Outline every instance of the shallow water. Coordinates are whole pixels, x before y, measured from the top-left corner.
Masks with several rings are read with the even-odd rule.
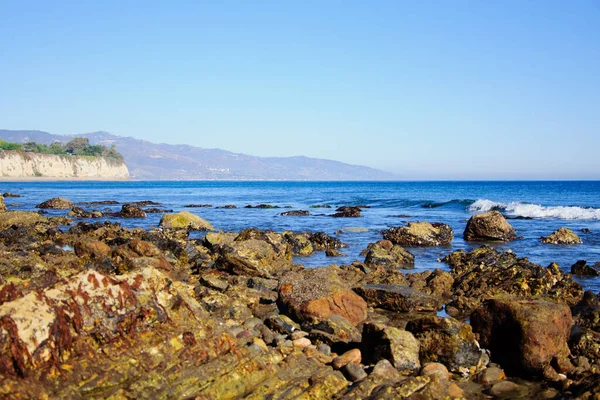
[[[445,222],[456,232],[451,246],[431,248],[409,248],[415,256],[416,270],[447,267],[436,260],[455,250],[476,247],[479,243],[466,243],[461,236],[469,216],[495,208],[507,216],[523,240],[496,245],[500,249],[512,249],[520,256],[542,265],[556,262],[567,272],[576,260],[584,259],[592,264],[600,259],[600,181],[568,182],[299,182],[150,181],[146,182],[127,182],[0,182],[0,191],[21,194],[20,198],[6,198],[5,202],[11,210],[35,210],[35,205],[53,197],[65,197],[76,203],[116,199],[119,203],[146,200],[160,202],[165,209],[188,210],[208,220],[218,229],[236,231],[249,227],[279,231],[323,231],[332,235],[339,229],[358,227],[367,228],[367,232],[346,232],[335,235],[350,246],[342,250],[347,256],[338,258],[327,258],[323,251],[309,257],[297,257],[296,261],[308,267],[346,263],[364,259],[358,255],[368,244],[381,238],[381,230],[411,221]],[[542,244],[540,238],[563,226],[574,230],[583,240],[583,245],[563,246]],[[324,215],[333,213],[335,208],[342,205],[368,205],[360,218],[334,218]],[[162,214],[149,214],[147,219],[118,220],[123,226],[148,228],[157,225]],[[280,216],[286,205],[294,209],[310,210],[311,215],[298,217]],[[577,278],[585,288],[598,292],[600,288],[600,278]],[[281,207],[276,209],[246,209],[246,205],[257,205],[263,203]],[[89,209],[118,211],[121,206],[82,206]],[[183,208],[189,203],[212,204],[211,208]],[[238,209],[217,209],[216,206],[235,204]],[[309,208],[326,203],[334,208]],[[50,211],[50,215],[64,215],[67,211]],[[580,232],[584,228],[590,229],[591,233]]]

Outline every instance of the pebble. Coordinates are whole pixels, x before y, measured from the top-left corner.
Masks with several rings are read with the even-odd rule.
[[[371,374],[388,380],[394,381],[399,379],[401,375],[399,371],[386,359],[381,359],[383,360],[378,361],[374,367]]]
[[[292,340],[294,340],[302,338],[307,336],[308,334],[309,333],[299,330],[292,332],[292,334],[290,336]]]
[[[331,355],[331,348],[329,345],[322,343],[317,346],[317,350],[322,353],[328,356]]]
[[[503,379],[506,377],[504,371],[497,367],[489,367],[482,372],[479,377],[479,383],[486,385]]]
[[[429,377],[433,380],[438,380],[443,382],[449,380],[449,373],[447,368],[441,363],[432,362],[424,365],[421,369],[420,375],[422,376]]]
[[[504,399],[522,398],[528,395],[529,391],[528,388],[509,381],[504,380],[496,383],[491,387],[490,393],[494,396]]]
[[[295,347],[304,348],[308,347],[312,344],[311,341],[307,338],[304,337],[293,340],[292,342]]]
[[[346,376],[346,378],[353,382],[356,382],[364,379],[368,376],[364,369],[360,364],[348,363],[341,369],[342,373]]]
[[[334,369],[340,369],[346,365],[350,363],[358,364],[362,361],[362,357],[360,349],[352,349],[337,357],[333,359],[332,365]]]
[[[260,319],[253,317],[254,318],[250,318],[244,321],[243,326],[247,329],[254,329],[258,326],[263,324],[263,321]]]

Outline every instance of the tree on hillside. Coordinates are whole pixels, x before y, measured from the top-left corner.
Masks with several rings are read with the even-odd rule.
[[[75,155],[84,155],[86,149],[89,145],[89,138],[78,137],[68,142],[65,146],[65,151],[70,154]]]

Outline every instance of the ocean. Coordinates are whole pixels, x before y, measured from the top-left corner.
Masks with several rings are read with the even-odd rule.
[[[590,265],[600,261],[600,181],[448,182],[366,182],[158,181],[101,182],[76,181],[72,182],[0,182],[0,191],[20,194],[19,198],[5,198],[9,210],[36,210],[35,205],[53,197],[65,197],[76,203],[107,200],[114,200],[120,203],[149,200],[161,203],[161,207],[175,211],[188,210],[210,221],[217,230],[238,231],[250,227],[278,231],[322,231],[337,237],[350,246],[342,251],[345,257],[329,258],[322,251],[308,257],[296,257],[295,261],[309,267],[348,263],[365,259],[358,254],[370,243],[381,239],[381,230],[413,221],[443,222],[452,226],[455,236],[451,246],[409,249],[415,256],[415,271],[438,268],[447,269],[446,265],[437,261],[454,250],[475,248],[482,244],[465,242],[461,237],[468,219],[473,214],[496,209],[504,214],[523,240],[493,245],[501,250],[511,249],[519,256],[545,266],[556,261],[565,272],[578,260],[587,260]],[[584,244],[571,246],[543,244],[539,240],[560,227],[570,228],[582,238]],[[356,218],[333,218],[328,216],[340,205],[364,205],[363,216]],[[124,226],[147,228],[158,225],[161,214],[150,214],[144,219],[115,219]],[[586,290],[600,291],[600,278],[577,278]],[[279,215],[289,209],[309,210],[312,215],[295,217]],[[119,211],[121,205],[109,206],[82,206],[87,209]],[[269,204],[280,208],[267,209],[245,208],[245,205]],[[192,203],[213,205],[205,208],[185,208]],[[67,211],[49,210],[49,215],[64,215]],[[237,209],[221,209],[216,206],[235,205]],[[310,208],[316,205],[328,205],[333,208]]]

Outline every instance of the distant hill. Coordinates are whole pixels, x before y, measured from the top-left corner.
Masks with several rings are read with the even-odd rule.
[[[75,137],[88,137],[91,144],[99,144],[109,147],[114,144],[125,159],[132,179],[141,180],[189,180],[193,179],[258,180],[389,180],[398,179],[397,175],[367,167],[352,165],[330,160],[310,158],[302,156],[290,157],[259,157],[235,153],[219,149],[208,149],[186,145],[158,144],[130,137],[123,137],[104,132],[99,132],[77,135],[56,135],[41,131],[11,130],[0,130],[0,139],[12,142],[26,143],[31,141],[39,143],[50,144],[54,141],[68,142]]]

